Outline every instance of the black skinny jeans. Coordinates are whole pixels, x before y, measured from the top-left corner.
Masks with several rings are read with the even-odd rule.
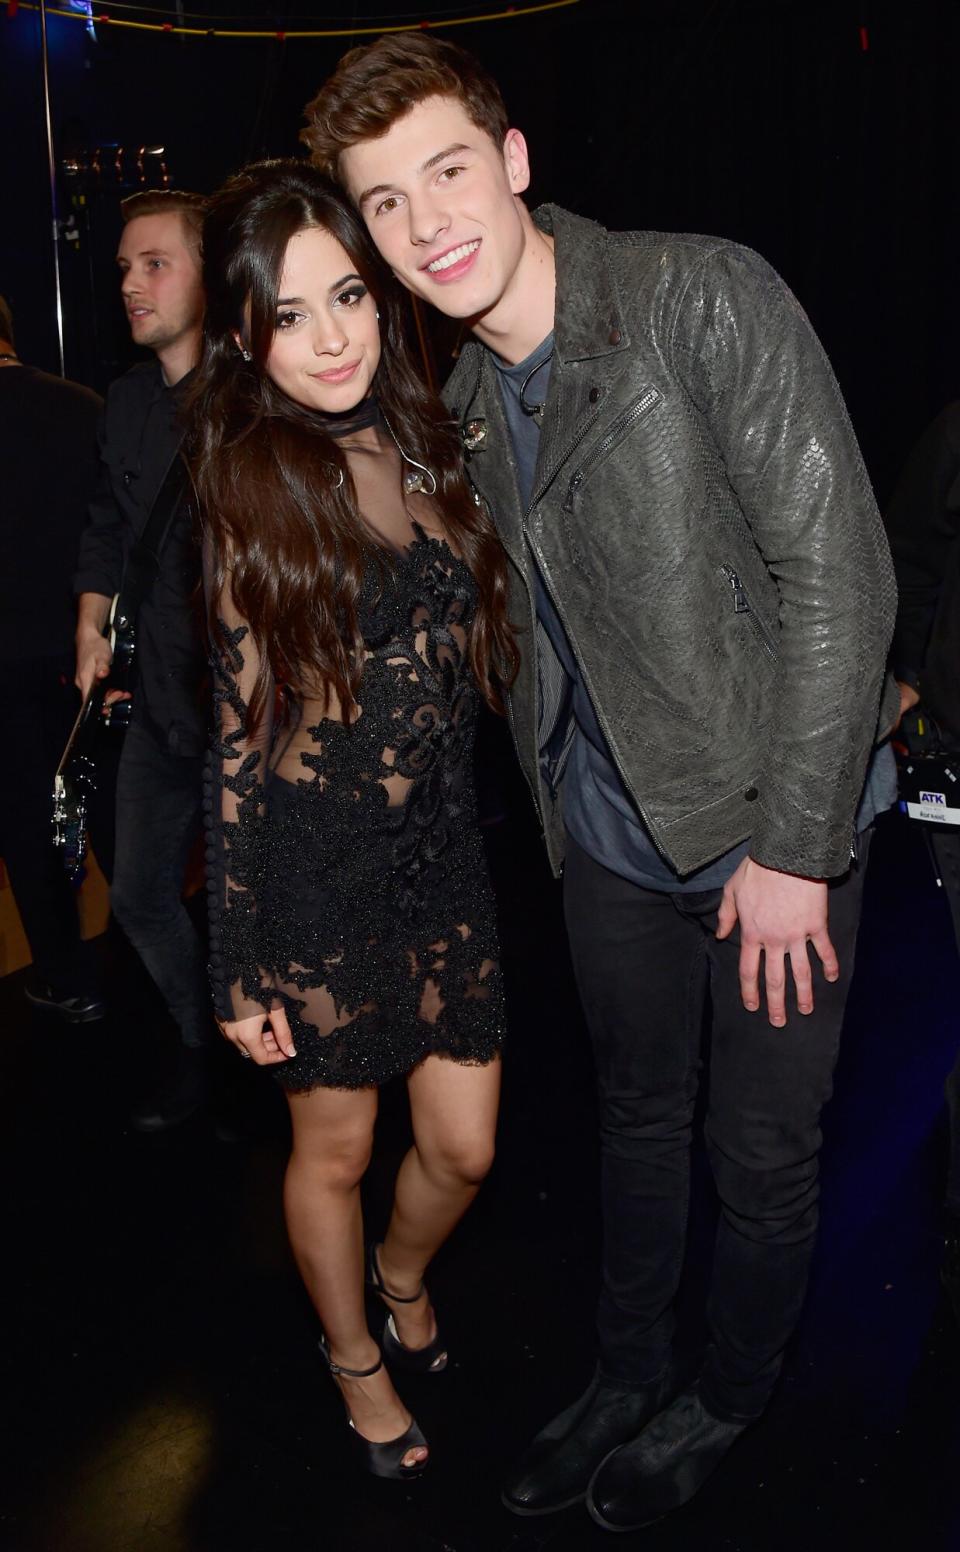
[[[115,916],[155,982],[177,1026],[184,1046],[200,1047],[211,1041],[213,1028],[203,946],[182,901],[185,867],[200,826],[203,758],[171,755],[150,731],[135,720],[126,733],[118,771],[116,807],[116,845],[111,900]]]
[[[829,929],[842,968],[839,982],[828,984],[812,951],[815,1010],[808,1017],[789,1012],[785,1029],[771,1028],[764,1011],[749,1015],[741,1005],[738,975],[739,933],[719,943],[714,936],[722,890],[674,895],[641,889],[598,865],[569,838],[564,881],[565,912],[575,972],[595,1055],[600,1102],[603,1271],[598,1323],[601,1374],[627,1387],[649,1381],[669,1362],[674,1324],[673,1309],[685,1248],[689,1194],[691,1132],[701,1064],[702,1012],[707,991],[712,1003],[710,1085],[705,1127],[707,1150],[721,1206],[707,1315],[711,1340],[701,1377],[703,1401],[715,1415],[742,1420],[758,1416],[768,1400],[804,1299],[818,1216],[818,1157],[821,1108],[830,1096],[844,1008],[851,979],[869,835],[863,835],[860,865],[830,887]]]

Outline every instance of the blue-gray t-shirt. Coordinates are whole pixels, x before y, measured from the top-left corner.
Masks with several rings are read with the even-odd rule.
[[[537,616],[567,677],[576,727],[563,784],[563,813],[566,828],[577,843],[598,863],[643,888],[688,894],[723,887],[749,850],[749,840],[741,843],[697,871],[681,877],[661,855],[619,775],[563,625],[544,582],[534,551],[530,550]],[[529,411],[546,401],[555,336],[551,333],[524,361],[510,367],[492,353],[517,464],[519,492],[525,511],[533,493],[540,444],[540,416]],[[886,745],[877,751],[869,768],[857,820],[858,832],[896,800],[896,771],[892,753]]]

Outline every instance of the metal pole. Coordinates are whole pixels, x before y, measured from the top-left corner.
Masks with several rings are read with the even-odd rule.
[[[50,191],[51,228],[53,251],[58,348],[60,376],[65,376],[64,336],[63,310],[59,247],[59,230],[56,183],[56,169],[52,127],[46,17],[46,0],[39,0],[41,31],[41,53]]]

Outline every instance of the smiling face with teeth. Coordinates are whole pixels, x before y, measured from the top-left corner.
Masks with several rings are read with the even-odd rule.
[[[521,360],[550,331],[554,294],[551,241],[535,227],[520,196],[530,183],[526,146],[520,131],[509,130],[502,148],[472,122],[460,102],[443,96],[423,99],[379,137],[354,144],[340,155],[340,176],[386,262],[404,286],[451,317],[468,320],[477,335],[506,359]]]

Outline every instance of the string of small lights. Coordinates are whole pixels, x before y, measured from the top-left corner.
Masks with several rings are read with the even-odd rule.
[[[136,21],[92,8],[89,13],[47,6],[47,15],[117,29],[205,38],[270,39],[281,42],[308,39],[347,37],[416,31],[433,31],[461,26],[520,19],[524,17],[578,5],[581,0],[541,0],[536,5],[510,6],[498,11],[479,14],[401,22],[382,22],[377,25],[311,29],[253,29],[197,27],[168,22],[163,23]],[[31,0],[7,0],[7,18],[12,19],[21,11],[39,11],[40,7]]]

